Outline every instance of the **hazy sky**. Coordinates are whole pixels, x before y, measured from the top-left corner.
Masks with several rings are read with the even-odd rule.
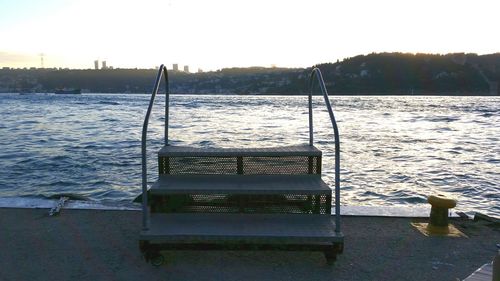
[[[500,52],[500,0],[429,0],[365,0],[310,0],[306,1],[282,0],[135,0],[0,0],[0,67],[40,67],[40,58],[37,54],[44,53],[45,67],[92,68],[94,59],[105,60],[114,67],[129,67],[150,68],[165,62],[171,69],[171,64],[189,65],[191,70],[199,68],[210,70],[234,66],[270,66],[303,67],[372,52],[415,52],[434,53],[471,52],[482,54]]]

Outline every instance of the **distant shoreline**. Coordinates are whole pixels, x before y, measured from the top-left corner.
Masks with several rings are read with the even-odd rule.
[[[397,94],[375,93],[362,93],[358,94],[348,93],[333,93],[328,96],[391,96],[414,97],[437,97],[441,96],[446,97],[451,97],[455,96],[460,97],[471,97],[475,96],[486,97],[496,97],[500,96],[487,93],[458,93],[454,94],[446,93],[433,93],[411,94]],[[216,93],[170,93],[170,95],[175,96],[249,96],[253,97],[260,96],[302,96],[306,97],[309,95],[305,93],[297,94],[286,94],[268,93],[262,94],[258,93],[254,94],[240,94],[234,93],[230,94]],[[90,93],[83,93],[80,95],[151,95],[151,93],[117,93],[94,92]],[[44,95],[55,94],[52,92],[46,92],[24,93],[22,94],[14,92],[0,92],[0,95],[27,95],[25,96],[34,95]],[[315,96],[322,96],[318,92],[312,95]],[[158,95],[164,95],[164,93],[158,93]]]
[[[338,95],[407,95],[484,96],[500,94],[500,53],[485,55],[468,54],[462,53],[444,55],[422,54],[381,53],[357,56],[332,63],[319,64],[314,66],[321,70],[328,93]],[[19,69],[1,68],[0,73],[0,92],[50,92],[56,89],[67,88],[81,89],[83,93],[150,93],[158,70],[154,69],[49,69],[45,68]],[[191,94],[286,95],[290,93],[307,93],[309,89],[309,79],[312,67],[306,68],[278,68],[251,67],[247,68],[228,68],[215,71],[195,73],[168,70],[170,92]]]

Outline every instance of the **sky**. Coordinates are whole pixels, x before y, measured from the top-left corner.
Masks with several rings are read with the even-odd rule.
[[[500,52],[500,38],[498,30],[500,26],[500,1],[495,0],[306,0],[137,0],[0,0],[0,67],[41,67],[40,53],[44,54],[44,67],[94,68],[94,60],[106,60],[108,65],[118,68],[152,68],[165,63],[170,69],[172,64],[189,65],[191,71],[253,66],[306,67],[319,63],[334,62],[349,57],[377,52],[432,53],[444,54],[458,52],[485,54]]]

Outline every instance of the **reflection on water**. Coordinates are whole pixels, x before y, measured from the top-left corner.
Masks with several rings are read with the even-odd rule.
[[[333,97],[332,101],[339,126],[341,141],[341,171],[342,205],[387,205],[425,204],[427,195],[434,192],[448,192],[459,199],[459,208],[463,210],[477,210],[493,215],[500,215],[500,194],[498,184],[500,180],[500,97]],[[44,95],[0,95],[0,196],[50,195],[65,192],[81,194],[96,200],[130,200],[140,192],[140,141],[142,124],[149,97],[144,95],[92,95],[70,96]],[[172,96],[170,136],[172,144],[206,147],[274,146],[300,144],[308,142],[307,113],[307,97]],[[327,112],[319,96],[315,100],[315,143],[324,153],[324,170],[326,181],[333,185],[334,143]],[[149,142],[150,181],[154,180],[156,169],[155,153],[163,143],[163,101],[161,96],[156,105],[149,129]]]

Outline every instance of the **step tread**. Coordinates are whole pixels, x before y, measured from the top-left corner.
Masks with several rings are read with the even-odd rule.
[[[157,181],[151,186],[150,194],[170,194],[193,193],[201,194],[214,193],[249,194],[331,194],[331,190],[327,184],[321,179],[320,175],[161,175]]]
[[[343,242],[343,234],[334,232],[335,226],[334,217],[327,215],[301,214],[211,214],[199,213],[195,214],[183,213],[173,214],[151,214],[150,229],[141,231],[141,240],[164,240],[182,242],[199,242],[223,240],[234,240],[240,242],[254,242],[259,241],[268,243],[279,242]]]
[[[158,153],[159,157],[237,157],[241,156],[245,157],[259,157],[288,156],[321,156],[321,151],[314,146],[304,145],[260,148],[200,148],[184,146],[173,146],[169,145],[163,147]]]

